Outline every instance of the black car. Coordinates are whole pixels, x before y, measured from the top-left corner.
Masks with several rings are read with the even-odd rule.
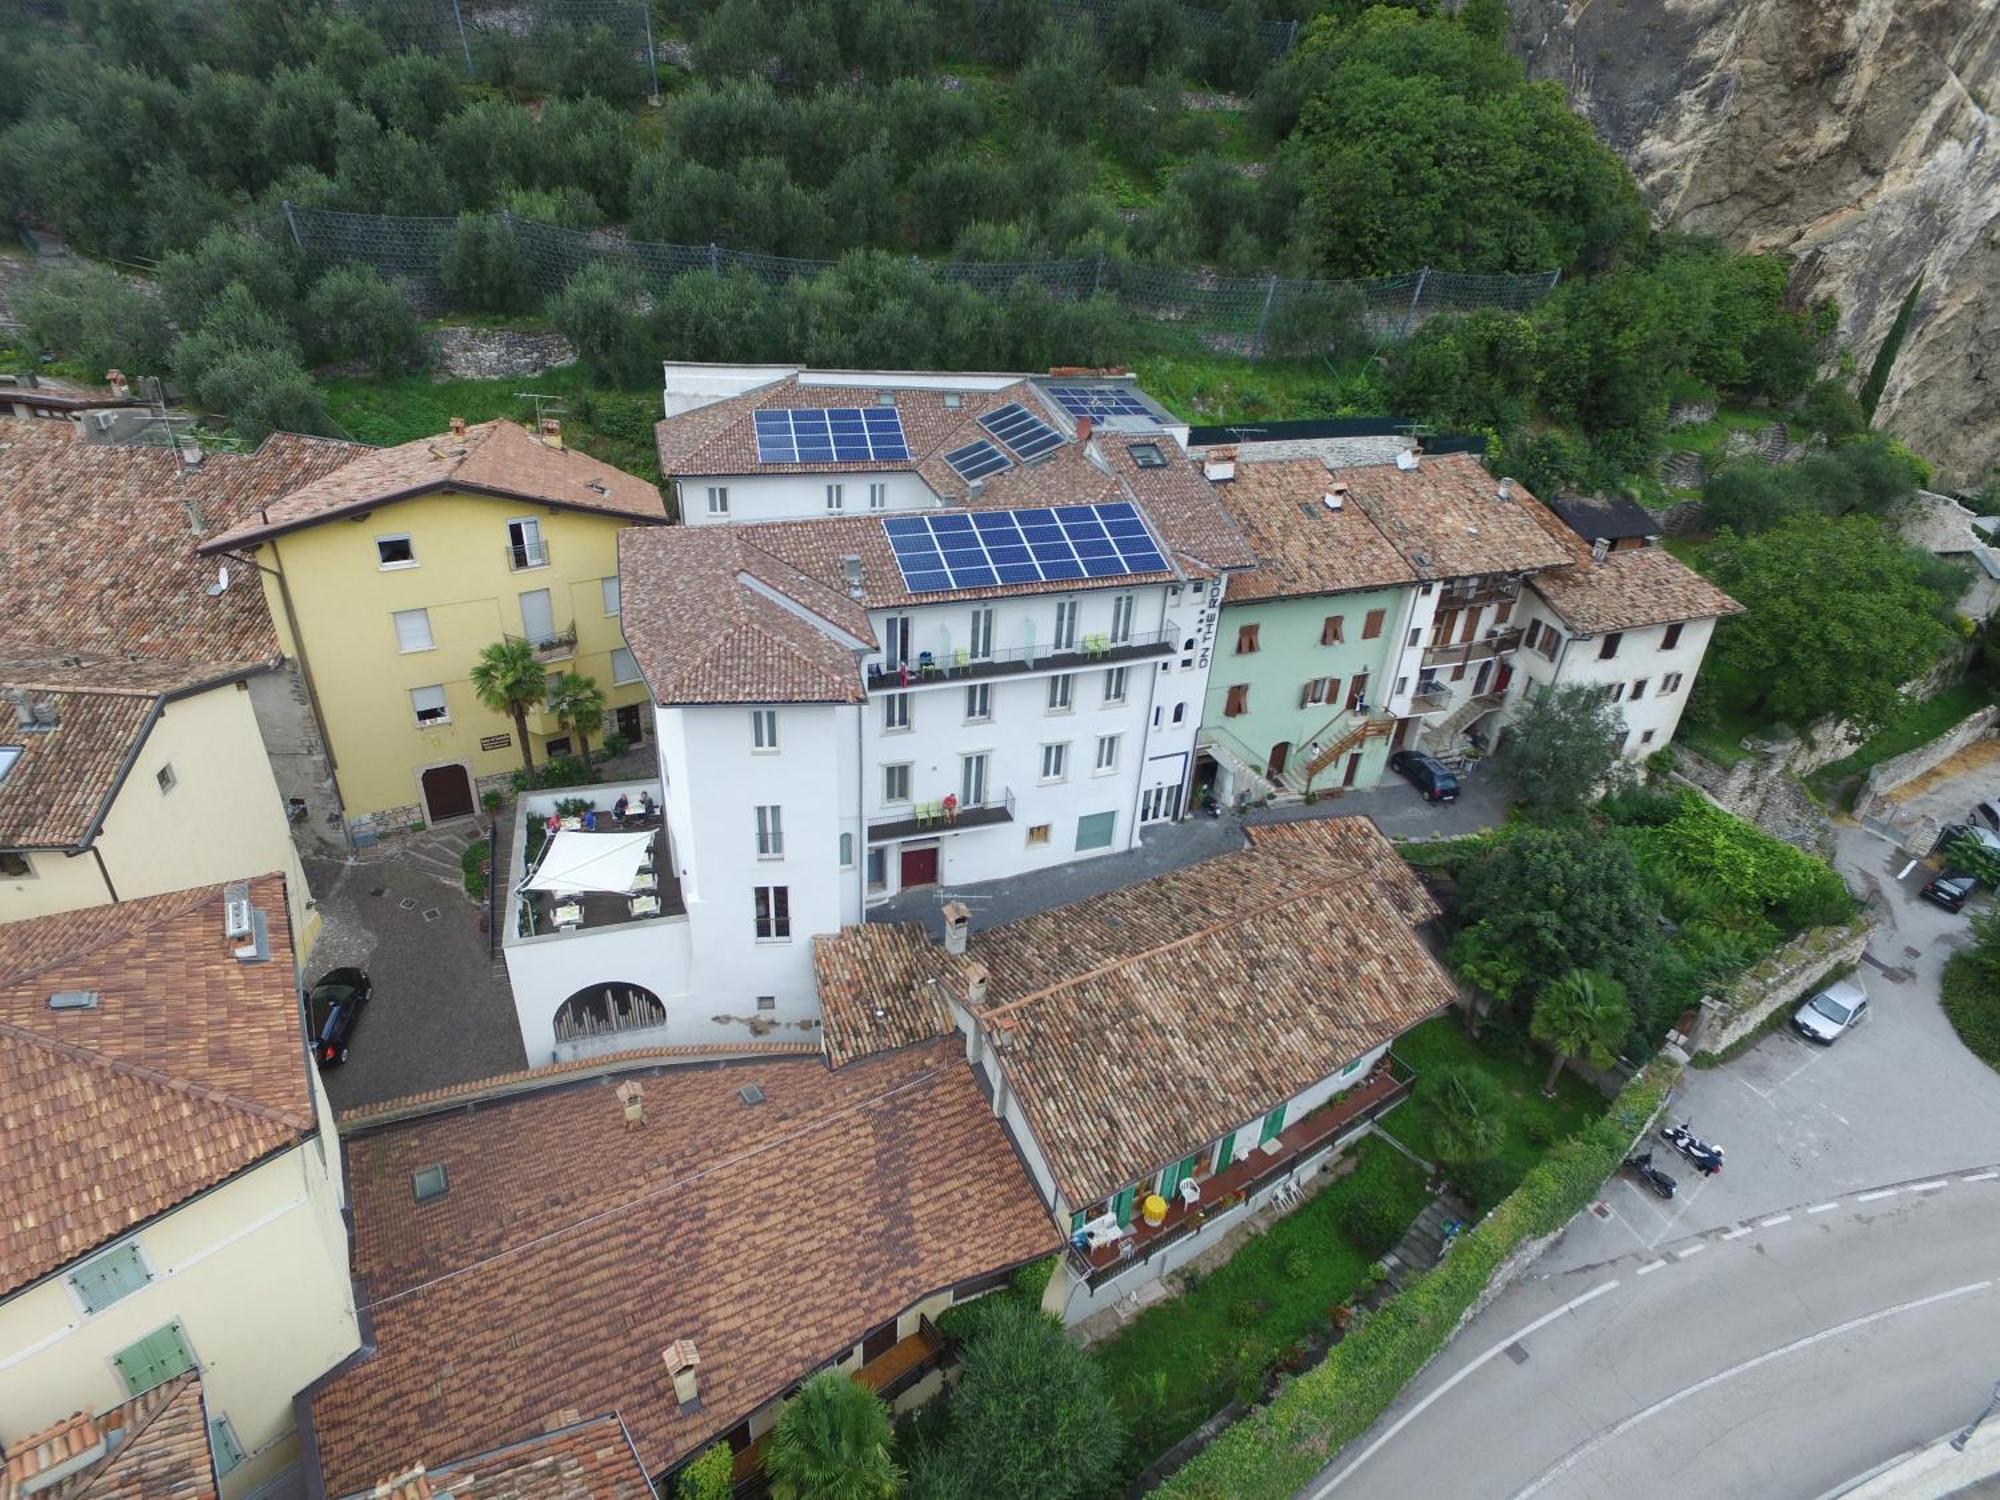
[[[1433,756],[1420,751],[1404,750],[1391,755],[1389,762],[1390,768],[1407,779],[1430,801],[1444,803],[1454,802],[1459,794],[1459,784],[1455,775]]]
[[[307,1015],[313,1041],[313,1055],[321,1067],[332,1066],[346,1061],[356,1025],[371,993],[371,983],[366,971],[355,967],[341,967],[329,971],[313,986],[307,998]]]
[[[1978,888],[1977,877],[1967,872],[1949,869],[1925,885],[1920,894],[1925,898],[1953,913],[1959,912]]]

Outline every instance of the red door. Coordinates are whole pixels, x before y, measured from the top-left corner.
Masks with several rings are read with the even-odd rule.
[[[429,820],[434,823],[469,815],[474,811],[475,804],[471,780],[463,765],[447,765],[422,771],[421,780]]]
[[[901,887],[906,889],[915,886],[935,884],[938,880],[939,866],[939,849],[935,846],[921,848],[905,848],[901,854]]]

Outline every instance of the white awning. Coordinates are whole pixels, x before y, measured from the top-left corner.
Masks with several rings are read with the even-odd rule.
[[[567,893],[594,891],[624,893],[631,891],[640,865],[646,861],[654,836],[652,832],[607,833],[561,830],[550,841],[537,868],[523,884],[523,889]]]

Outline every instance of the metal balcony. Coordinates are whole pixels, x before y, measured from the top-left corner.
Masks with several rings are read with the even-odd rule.
[[[935,684],[969,682],[1033,672],[1116,666],[1123,662],[1173,655],[1179,638],[1176,631],[1134,633],[1116,642],[1107,635],[1086,635],[1063,647],[1040,643],[994,651],[978,658],[963,649],[946,653],[917,652],[912,660],[891,665],[885,660],[870,662],[864,670],[869,691],[898,692]]]

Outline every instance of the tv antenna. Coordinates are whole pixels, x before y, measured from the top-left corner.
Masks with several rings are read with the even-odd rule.
[[[514,392],[515,398],[534,402],[535,412],[534,430],[539,432],[542,420],[551,415],[560,413],[565,409],[563,398],[549,394],[529,392]]]

